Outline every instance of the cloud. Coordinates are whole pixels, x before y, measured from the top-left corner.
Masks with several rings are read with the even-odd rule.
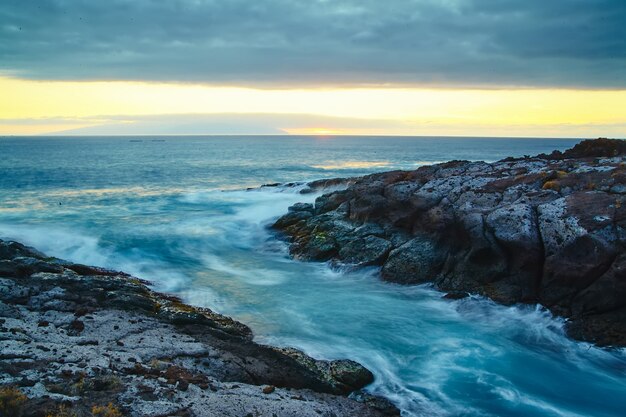
[[[73,118],[61,117],[0,119],[0,133],[2,126],[10,126],[53,127],[50,131],[42,130],[43,134],[78,135],[192,135],[215,134],[238,135],[281,135],[293,130],[323,128],[329,128],[335,131],[354,131],[376,133],[387,131],[393,133],[394,129],[408,129],[411,123],[397,121],[335,117],[304,114],[254,114],[222,113],[220,114],[166,114],[130,116],[120,115],[106,115],[95,117],[79,117]]]
[[[3,0],[0,6],[0,71],[13,76],[37,79],[178,81],[259,86],[311,86],[381,84],[466,86],[545,86],[599,88],[626,88],[626,2],[622,0],[302,0],[178,0],[164,1],[142,0]]]
[[[541,124],[523,123],[503,125],[476,121],[459,123],[425,120],[411,121],[333,117],[309,114],[246,114],[225,113],[221,114],[167,114],[136,116],[106,115],[96,117],[58,118],[34,118],[0,119],[0,135],[7,134],[33,135],[40,134],[68,136],[102,135],[274,135],[294,134],[315,135],[321,134],[376,135],[382,136],[395,135],[424,136],[543,137],[591,138],[601,136],[623,138],[626,131],[626,122],[612,123],[545,123]]]

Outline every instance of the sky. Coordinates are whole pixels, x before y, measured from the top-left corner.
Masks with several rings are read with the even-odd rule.
[[[1,0],[0,5],[0,135],[63,134],[340,134],[570,137],[626,137],[626,0],[199,0]]]

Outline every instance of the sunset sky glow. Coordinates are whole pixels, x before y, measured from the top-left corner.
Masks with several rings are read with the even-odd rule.
[[[263,2],[160,2],[117,0],[100,4],[84,1],[43,0],[39,2],[8,0],[0,8],[0,135],[77,134],[242,134],[528,136],[551,137],[626,137],[626,3],[619,1],[498,2],[494,0],[399,0],[385,9],[376,1],[320,1],[270,0]]]

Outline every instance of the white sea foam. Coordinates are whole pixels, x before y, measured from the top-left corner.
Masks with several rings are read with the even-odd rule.
[[[406,287],[380,282],[376,268],[336,270],[322,264],[297,262],[286,257],[284,244],[271,239],[265,225],[297,201],[313,201],[315,196],[267,189],[254,191],[205,192],[173,197],[194,208],[185,215],[161,221],[130,225],[124,233],[130,236],[151,236],[167,245],[167,253],[157,246],[147,251],[140,248],[123,251],[104,241],[94,230],[43,225],[14,225],[0,222],[0,235],[30,244],[54,256],[79,262],[121,269],[143,278],[154,280],[160,289],[176,292],[189,302],[232,315],[252,326],[259,342],[297,347],[316,357],[325,359],[350,358],[361,362],[375,373],[376,380],[367,390],[388,397],[402,409],[405,416],[469,416],[498,415],[486,411],[481,403],[458,394],[461,389],[478,398],[483,397],[516,415],[528,414],[564,417],[585,415],[535,394],[518,374],[526,369],[505,369],[508,361],[537,362],[549,373],[564,374],[577,373],[615,385],[614,389],[626,386],[624,379],[610,369],[626,369],[624,352],[610,352],[565,338],[562,319],[555,318],[545,309],[534,306],[502,306],[477,296],[455,301],[441,299],[441,294],[428,285]],[[181,259],[174,265],[171,257]],[[555,384],[564,376],[555,376]]]
[[[261,286],[269,286],[281,284],[288,279],[284,273],[277,273],[277,271],[268,269],[259,269],[252,265],[249,267],[238,267],[235,263],[226,261],[218,256],[208,255],[201,255],[202,262],[209,268],[214,271],[219,271],[250,285]]]
[[[184,275],[177,271],[171,269],[158,260],[150,259],[139,251],[133,253],[121,254],[116,252],[113,248],[102,245],[99,238],[88,234],[80,230],[70,230],[60,227],[12,225],[0,222],[0,238],[7,240],[15,240],[34,247],[50,256],[74,262],[119,270],[152,282],[160,289],[167,291],[175,290],[186,280]]]
[[[184,152],[170,159],[145,155],[142,161],[120,143],[102,153],[103,161],[71,159],[71,166],[58,159],[33,160],[32,152],[24,153],[23,164],[32,163],[29,177],[35,181],[32,189],[13,187],[12,183],[24,183],[21,172],[5,170],[2,206],[0,210],[0,238],[14,238],[60,258],[123,270],[154,281],[159,289],[171,291],[191,302],[232,316],[251,326],[260,342],[300,348],[313,356],[326,359],[349,358],[359,361],[373,371],[377,379],[367,390],[393,399],[406,416],[621,416],[626,408],[626,353],[622,350],[608,351],[570,340],[564,334],[564,321],[535,306],[502,306],[477,296],[455,301],[441,299],[441,294],[428,286],[403,286],[381,282],[377,270],[330,269],[326,264],[296,262],[287,256],[285,244],[276,240],[265,227],[295,202],[313,202],[317,194],[298,194],[305,184],[294,187],[265,187],[248,191],[233,188],[264,182],[315,179],[323,168],[326,176],[365,175],[383,166],[350,166],[350,161],[369,161],[374,154],[359,141],[345,149],[289,148],[289,143],[281,143],[281,156],[287,151],[289,163],[251,141],[231,152],[233,137],[219,146],[196,140],[186,149],[184,139],[166,142],[173,152]],[[495,156],[472,145],[464,150],[438,142],[431,148],[410,148],[405,140],[388,149],[389,137],[373,148],[380,160],[390,160],[388,168],[408,168],[448,158],[473,159]],[[53,167],[41,174],[42,169],[59,162],[60,172]],[[505,142],[506,155],[511,152],[511,142]],[[77,168],[89,178],[76,177]],[[530,152],[526,146],[518,154],[539,152]]]
[[[99,238],[82,234],[78,231],[65,229],[61,227],[56,227],[29,225],[15,225],[4,223],[0,223],[0,237],[6,240],[15,240],[33,246],[39,250],[51,256],[76,262],[93,265],[103,266],[107,264],[111,256],[109,251],[99,246]]]

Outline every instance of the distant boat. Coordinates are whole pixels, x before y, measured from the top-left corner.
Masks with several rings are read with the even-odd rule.
[[[143,142],[143,140],[130,140],[130,142]]]

